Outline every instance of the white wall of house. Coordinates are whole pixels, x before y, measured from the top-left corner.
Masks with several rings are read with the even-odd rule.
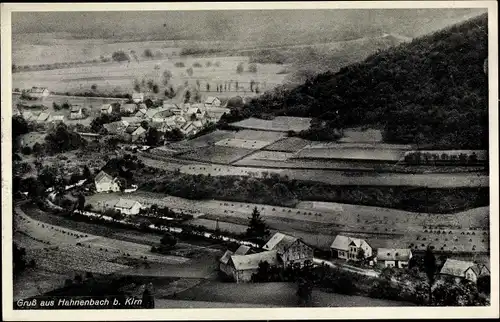
[[[233,275],[236,282],[237,283],[242,283],[251,282],[252,276],[253,274],[257,273],[258,269],[239,270],[239,271],[233,269]]]
[[[297,263],[303,264],[307,260],[313,260],[313,249],[299,240],[297,240],[294,244],[289,247],[286,251],[282,253],[281,257],[283,261],[285,266],[290,264]]]
[[[396,267],[396,261],[390,261],[386,260],[385,262],[384,260],[384,266],[387,267]]]
[[[103,182],[99,183],[96,183],[96,191],[99,192],[116,192],[120,191],[120,188],[117,182]]]
[[[475,282],[473,283],[477,282],[477,276],[475,272],[471,269],[468,269],[465,273],[465,278],[470,281]]]
[[[120,211],[123,214],[129,215],[133,215],[138,214],[141,207],[139,203],[134,203],[134,205],[130,208],[123,208],[115,207],[115,209]]]

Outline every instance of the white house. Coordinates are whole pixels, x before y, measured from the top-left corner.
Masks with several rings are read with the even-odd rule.
[[[114,205],[114,209],[119,211],[123,214],[130,215],[138,214],[142,206],[138,201],[127,199],[120,198],[120,200]]]
[[[120,112],[125,113],[135,113],[137,109],[137,105],[132,103],[127,103],[129,104],[124,104],[120,106]]]
[[[38,117],[35,121],[35,122],[40,123],[42,123],[47,122],[50,116],[50,113],[45,112],[41,112]]]
[[[34,98],[41,98],[49,96],[50,93],[48,89],[44,87],[32,87],[27,93],[28,96]]]
[[[349,260],[358,261],[358,255],[362,249],[364,253],[364,258],[368,258],[372,256],[373,252],[372,248],[365,240],[341,235],[337,235],[334,241],[330,247],[333,258],[337,257],[343,259]]]
[[[217,97],[208,96],[204,103],[205,107],[219,107],[221,106],[221,102],[219,98]]]
[[[136,142],[141,139],[145,138],[146,134],[147,131],[141,126],[132,126],[132,125],[128,127],[126,131],[130,136],[130,141],[132,142]]]
[[[48,121],[52,123],[60,123],[64,122],[64,115],[51,115]]]
[[[83,112],[83,107],[80,105],[76,105],[71,107],[69,119],[83,119],[85,116]]]
[[[196,134],[198,130],[197,127],[192,123],[194,122],[187,122],[183,125],[182,125],[180,129],[183,134],[186,135],[192,135]]]
[[[292,236],[291,236],[279,232],[275,233],[263,247],[264,250],[271,251],[276,251],[280,261],[285,266],[297,263],[303,265],[305,261],[312,261],[314,252],[313,248],[306,244],[300,239]]]
[[[379,248],[377,251],[376,261],[383,264],[386,267],[392,267],[403,268],[408,267],[408,264],[413,255],[410,249],[399,249]]]
[[[111,104],[104,104],[101,106],[100,113],[103,114],[111,114],[113,110]]]
[[[230,257],[233,255],[247,255],[251,248],[250,247],[245,245],[241,245],[234,253],[232,251],[228,250],[226,251],[219,261],[219,267],[220,271],[224,273],[228,276],[232,278],[233,278],[232,273],[231,267],[227,264],[229,264]]]
[[[137,113],[133,116],[137,117],[144,118],[147,116],[147,108],[142,108],[141,110],[140,108],[138,112],[137,110]]]
[[[100,171],[97,176],[96,175],[94,182],[95,180],[96,191],[99,192],[115,192],[120,191],[120,187],[117,178],[114,178],[103,171]]]
[[[139,103],[143,102],[144,98],[144,94],[142,93],[133,93],[132,96],[132,101],[135,103]]]
[[[473,262],[451,259],[448,258],[441,269],[440,275],[445,275],[455,277],[456,280],[460,280],[465,279],[475,283],[479,277],[484,276],[490,275],[490,270],[483,264],[477,264]]]
[[[252,278],[252,275],[258,272],[259,263],[266,262],[272,266],[278,265],[278,257],[276,251],[266,251],[264,252],[247,255],[231,255],[228,264],[231,274],[237,283],[246,282],[250,282]]]

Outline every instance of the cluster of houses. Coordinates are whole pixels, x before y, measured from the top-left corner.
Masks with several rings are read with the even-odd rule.
[[[219,264],[220,271],[238,283],[251,281],[253,274],[257,273],[260,263],[266,261],[270,266],[286,267],[297,264],[302,265],[307,261],[313,262],[314,254],[314,248],[298,238],[278,232],[259,250],[254,250],[247,246],[241,246],[233,253],[228,249],[220,259]],[[366,240],[347,236],[337,235],[330,247],[331,257],[355,262],[368,261],[371,266],[377,265],[382,267],[407,268],[413,255],[411,249],[377,248],[376,253]],[[440,275],[452,276],[457,279],[464,279],[474,282],[481,276],[491,274],[486,265],[453,259],[447,259],[440,271]]]

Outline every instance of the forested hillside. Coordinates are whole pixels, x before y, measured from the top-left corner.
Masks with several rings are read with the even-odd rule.
[[[309,132],[330,133],[335,129],[356,126],[371,126],[383,128],[385,142],[427,144],[442,148],[488,148],[488,82],[482,66],[487,56],[487,15],[482,15],[465,22],[369,56],[365,61],[347,66],[336,73],[329,72],[321,74],[290,90],[280,88],[251,101],[239,110],[234,110],[225,120],[230,121],[251,116],[285,115],[314,117],[325,122],[316,121]],[[307,134],[309,138],[328,139],[328,136]]]

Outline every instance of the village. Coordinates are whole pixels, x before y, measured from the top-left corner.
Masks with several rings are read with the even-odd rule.
[[[187,49],[176,50],[163,44],[164,55],[145,48],[143,55],[114,43],[110,53],[94,64],[15,66],[12,102],[13,243],[16,252],[14,298],[22,301],[45,296],[86,296],[118,294],[137,299],[151,297],[156,308],[207,307],[488,306],[491,300],[489,149],[484,143],[484,111],[470,111],[462,115],[456,105],[441,113],[419,92],[420,105],[408,99],[421,76],[398,66],[414,43],[423,42],[418,57],[441,56],[426,51],[446,33],[460,34],[446,29],[413,42],[398,38],[397,45],[377,48],[367,60],[330,71],[321,70],[292,85],[286,76],[295,63],[267,62],[271,52],[262,48],[263,62],[250,53],[221,54]],[[485,89],[487,59],[478,54],[471,64],[478,93]],[[426,95],[442,103],[482,106],[482,96],[476,93],[461,101],[462,92],[450,89],[456,97],[449,101],[434,93]],[[372,80],[394,67],[396,78],[409,89],[398,89],[398,81]],[[480,23],[467,25],[475,30],[486,23],[478,17]],[[471,122],[459,136],[460,122]],[[419,57],[414,64],[429,63]],[[431,73],[419,65],[420,74]],[[434,73],[427,82],[434,85]],[[387,41],[386,34],[376,40]]]

